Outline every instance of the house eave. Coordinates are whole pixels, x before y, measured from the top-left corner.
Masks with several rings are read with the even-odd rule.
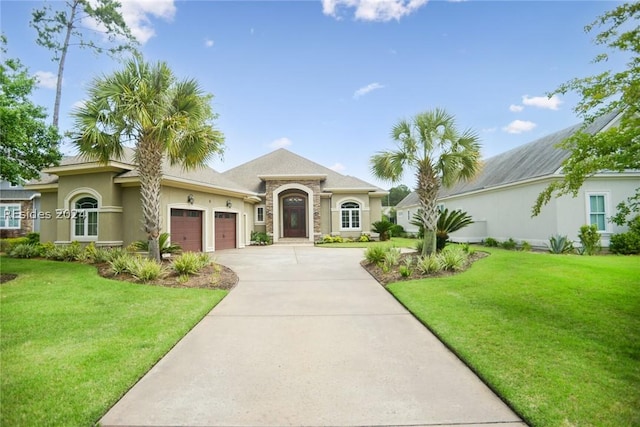
[[[44,169],[43,171],[49,174],[54,174],[59,176],[103,172],[120,172],[128,170],[133,170],[134,166],[119,162],[111,161],[105,164],[98,162],[90,162],[86,163],[57,166]]]
[[[24,188],[28,190],[38,191],[43,192],[47,192],[56,191],[58,188],[58,183],[50,183],[48,184],[30,184],[24,185]]]
[[[322,190],[326,192],[337,193],[361,193],[365,192],[371,195],[375,195],[379,194],[381,198],[389,193],[385,192],[380,192],[377,188],[371,187],[362,187],[344,188],[325,188]]]
[[[163,177],[161,183],[161,184],[165,186],[186,189],[193,191],[200,191],[208,193],[213,193],[221,195],[244,198],[257,197],[256,193],[223,187],[205,183],[193,181],[176,177]],[[139,177],[126,177],[124,178],[115,178],[114,183],[122,184],[126,186],[140,185]]]

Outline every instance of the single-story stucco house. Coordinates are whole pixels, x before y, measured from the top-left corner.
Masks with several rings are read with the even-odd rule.
[[[551,199],[538,216],[531,218],[532,208],[538,195],[551,182],[562,177],[561,165],[570,153],[557,147],[559,143],[582,128],[579,124],[536,140],[485,160],[482,171],[472,181],[441,189],[438,199],[439,207],[466,211],[475,220],[473,224],[451,235],[451,240],[461,242],[480,242],[489,237],[502,241],[512,238],[517,241],[526,241],[534,246],[545,247],[552,235],[564,235],[577,242],[580,226],[587,224],[596,224],[601,234],[601,245],[608,248],[610,235],[627,231],[627,227],[619,227],[607,220],[615,213],[616,205],[633,195],[640,184],[640,171],[626,171],[622,173],[604,171],[586,179],[576,198],[569,195]],[[407,232],[416,233],[417,229],[410,221],[419,208],[417,195],[414,191],[396,206],[398,222]],[[594,121],[584,131],[592,134],[605,130],[618,123],[619,115],[609,114]]]
[[[180,244],[184,250],[209,252],[249,245],[252,231],[269,233],[275,243],[289,237],[313,242],[328,234],[357,237],[364,233],[371,233],[371,223],[381,219],[381,200],[388,192],[357,178],[343,175],[284,149],[279,149],[222,173],[209,168],[185,171],[179,166],[164,165],[161,194],[162,230],[170,233],[171,242]],[[131,148],[122,157],[103,164],[77,156],[63,158],[60,165],[44,170],[41,179],[30,183],[27,189],[41,193],[41,240],[62,244],[74,241],[89,242],[104,246],[126,246],[135,241],[147,239],[142,227],[143,216],[140,195],[140,183]]]
[[[0,238],[22,237],[29,233],[39,231],[39,220],[36,213],[40,210],[40,195],[37,191],[27,190],[21,185],[15,185],[3,180],[0,183]]]

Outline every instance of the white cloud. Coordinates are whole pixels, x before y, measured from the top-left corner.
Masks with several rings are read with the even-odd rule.
[[[214,44],[215,43],[214,40],[209,39],[205,39],[205,46],[208,47],[212,47]]]
[[[559,105],[564,102],[556,95],[554,95],[550,98],[542,96],[534,97],[530,97],[527,95],[522,96],[522,104],[529,106],[533,106],[539,108],[555,110],[559,110]]]
[[[38,82],[38,86],[43,88],[50,89],[55,89],[57,84],[57,76],[51,72],[45,71],[37,71],[34,75]]]
[[[275,150],[276,149],[283,148],[292,145],[292,141],[289,138],[283,137],[275,140],[268,144],[269,147]]]
[[[519,112],[523,111],[524,107],[520,105],[511,104],[509,107],[509,110],[512,112]]]
[[[155,36],[155,32],[150,17],[158,18],[170,22],[174,17],[176,10],[174,0],[120,0],[121,8],[120,10],[124,20],[130,29],[133,36],[143,45],[151,38]],[[104,26],[100,25],[93,19],[85,18],[82,23],[93,30],[104,31]]]
[[[328,168],[336,172],[341,172],[345,170],[346,168],[344,165],[338,162],[339,163],[336,163],[332,166]]]
[[[518,134],[530,131],[534,129],[537,125],[533,122],[529,121],[515,120],[505,127],[502,128],[505,132],[513,134]]]
[[[370,21],[379,21],[384,22],[392,20],[398,20],[404,16],[411,14],[428,2],[428,0],[322,0],[323,12],[326,15],[332,16],[337,19],[341,19],[339,13],[339,9],[344,8],[355,8],[355,17],[357,20]]]
[[[384,86],[376,82],[360,88],[354,92],[353,96],[354,100],[373,91],[379,89],[384,88]]]

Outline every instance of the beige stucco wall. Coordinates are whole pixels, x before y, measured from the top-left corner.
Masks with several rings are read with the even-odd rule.
[[[40,211],[42,215],[40,222],[40,238],[41,242],[54,242],[57,238],[57,223],[55,210],[57,206],[57,192],[50,192],[40,191],[41,195],[40,206]]]
[[[237,219],[236,226],[237,234],[236,247],[241,248],[248,244],[250,237],[250,226],[253,222],[253,208],[241,198],[229,196],[213,194],[205,192],[173,187],[163,186],[162,191],[161,204],[162,226],[164,231],[171,233],[170,224],[170,210],[174,208],[199,210],[203,212],[203,247],[207,253],[215,250],[215,212],[224,212],[235,213]],[[187,198],[191,194],[194,199],[193,204],[188,203]],[[227,201],[231,201],[231,208],[227,207]]]
[[[320,228],[322,236],[332,233],[331,225],[332,226],[331,197],[322,197],[320,200],[320,222],[321,220]]]
[[[371,233],[371,220],[370,199],[368,193],[334,193],[331,198],[331,233],[346,237],[357,238],[363,233]],[[356,230],[343,230],[341,226],[340,207],[343,203],[352,201],[360,204],[360,228]]]
[[[148,239],[143,227],[143,218],[142,207],[140,199],[140,190],[139,186],[134,186],[132,187],[123,187],[122,190],[123,216],[123,224],[122,228],[123,232],[123,243],[125,247],[135,241]]]

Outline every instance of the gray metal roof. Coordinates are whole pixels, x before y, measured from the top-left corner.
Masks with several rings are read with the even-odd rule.
[[[240,184],[251,191],[263,194],[266,190],[265,182],[259,177],[271,175],[275,176],[316,175],[326,175],[326,179],[321,184],[321,189],[360,189],[370,191],[384,191],[378,187],[354,177],[341,174],[282,148],[281,148],[224,172],[225,177]]]
[[[562,162],[568,157],[569,152],[557,147],[558,144],[573,134],[582,129],[585,133],[594,134],[600,131],[616,117],[618,113],[610,113],[597,119],[583,129],[583,124],[578,124],[567,128],[487,159],[483,162],[482,171],[472,181],[455,185],[450,188],[441,188],[439,195],[440,198],[519,182],[554,174],[561,166]]]

